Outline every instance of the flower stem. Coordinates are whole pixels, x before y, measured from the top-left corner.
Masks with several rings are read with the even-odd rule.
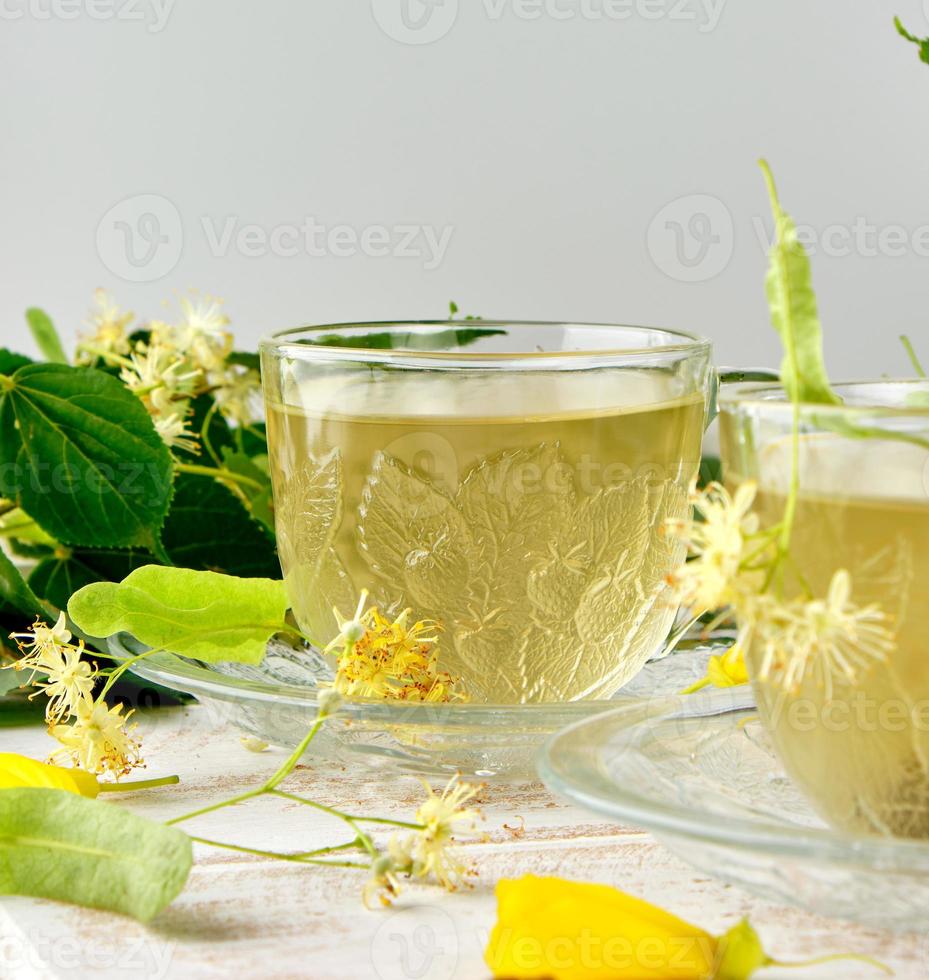
[[[308,799],[276,789],[269,789],[269,793],[283,799],[302,804],[326,813],[343,821],[356,833],[361,846],[373,857],[377,857],[377,851],[370,837],[361,830],[357,825],[354,817],[336,809]]]
[[[711,681],[708,677],[704,677],[679,692],[681,696],[695,693],[710,685]]]
[[[166,825],[171,825],[190,820],[195,818],[258,797],[264,793],[264,788],[256,788],[231,798],[164,821]]]
[[[900,339],[906,351],[914,370],[918,377],[922,378],[926,378],[926,373],[921,364],[908,335],[901,335]]]
[[[287,861],[295,863],[334,867],[364,869],[368,869],[368,864],[346,861],[332,861],[310,857],[299,854],[290,854],[263,850],[199,837],[191,836],[191,840],[197,843],[261,857]],[[310,854],[314,852],[306,852]]]
[[[867,964],[872,966],[888,975],[893,975],[894,971],[886,964],[874,958],[862,954],[846,953],[835,953],[800,961],[779,961],[767,956],[765,965],[791,969],[822,965],[827,963],[846,960],[851,960]]]
[[[178,774],[169,776],[145,780],[132,781],[127,783],[99,783],[99,792],[104,793],[127,792],[133,792],[139,790],[156,788],[162,786],[178,784],[180,781]]]
[[[175,467],[178,472],[195,475],[208,476],[220,481],[226,481],[251,487],[257,490],[264,490],[260,482],[246,475],[237,473],[225,468],[186,463],[176,462]]]
[[[297,746],[288,758],[270,778],[261,786],[231,798],[170,819],[165,823],[171,825],[192,819],[226,807],[238,804],[265,794],[275,793],[289,798],[293,794],[286,794],[276,791],[275,787],[290,774],[318,731],[327,716],[319,715],[307,734]],[[337,816],[344,817],[338,812],[325,807],[321,804],[311,804],[320,809],[325,809]],[[309,804],[311,802],[299,797],[292,798]]]
[[[78,351],[90,354],[108,363],[112,363],[131,370],[135,368],[131,359],[117,354],[111,351],[107,351],[87,344],[81,343]]]
[[[271,792],[291,773],[325,721],[326,715],[319,715],[306,735],[296,747],[285,762],[270,778],[265,784],[261,791]]]

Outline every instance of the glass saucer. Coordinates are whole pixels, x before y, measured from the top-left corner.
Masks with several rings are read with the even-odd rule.
[[[332,723],[322,728],[314,743],[313,754],[342,764],[447,778],[454,773],[481,779],[521,780],[536,779],[535,756],[546,739],[570,723],[617,708],[631,710],[660,705],[704,674],[708,657],[728,646],[729,639],[721,634],[707,641],[682,640],[675,653],[652,661],[612,699],[528,704],[403,704],[363,700],[348,700]],[[261,665],[221,664],[209,665],[165,653],[154,654],[134,664],[131,669],[137,676],[171,690],[192,694],[204,705],[217,725],[225,723],[277,746],[292,747],[304,736],[317,711],[318,684],[331,679],[331,669],[318,653],[272,641]],[[110,653],[121,660],[133,657],[147,649],[125,633],[109,638]]]
[[[540,774],[548,787],[580,805],[621,822],[646,829],[694,867],[774,901],[796,905],[814,912],[896,929],[925,928],[929,897],[929,842],[879,837],[855,837],[830,830],[787,777],[752,706],[748,688],[733,688],[677,698],[647,719],[624,712],[612,712],[575,723],[549,740],[540,757]]]

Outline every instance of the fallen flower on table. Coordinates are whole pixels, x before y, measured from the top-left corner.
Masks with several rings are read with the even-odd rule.
[[[129,792],[179,783],[179,778],[175,775],[125,783],[100,782],[93,774],[78,768],[64,767],[41,762],[16,753],[0,753],[0,789],[31,787],[36,788],[59,789],[89,798],[96,798],[100,793],[115,792]]]
[[[427,798],[416,811],[415,820],[421,826],[404,837],[394,834],[389,841],[387,855],[372,865],[372,877],[365,889],[365,900],[368,905],[373,895],[378,895],[382,904],[389,905],[399,892],[399,875],[412,879],[427,879],[431,876],[437,884],[450,891],[454,891],[463,884],[471,869],[454,854],[455,832],[473,833],[481,816],[477,809],[463,806],[478,794],[482,786],[459,781],[457,774],[447,784],[439,795],[423,780]]]
[[[502,880],[497,884],[498,917],[485,952],[485,961],[495,977],[513,980],[612,980],[746,980],[763,967],[806,967],[846,958],[867,963],[887,973],[893,972],[876,960],[854,954],[833,954],[799,963],[785,963],[767,956],[753,927],[744,919],[721,936],[715,936],[641,900],[609,886],[527,875],[515,880]]]
[[[740,644],[736,643],[722,654],[711,656],[708,662],[706,676],[683,690],[680,694],[692,694],[710,685],[719,688],[738,686],[750,682],[744,658],[744,652]]]
[[[56,766],[40,762],[19,754],[9,753],[0,753],[0,789],[24,787],[40,787],[63,790],[94,799],[100,791],[99,783],[94,775],[79,769]]]

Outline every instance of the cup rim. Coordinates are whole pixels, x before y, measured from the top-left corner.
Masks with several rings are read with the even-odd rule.
[[[718,401],[720,410],[748,408],[771,413],[792,412],[793,405],[780,383],[765,382],[742,382],[719,386]],[[924,418],[929,416],[929,406],[905,405],[892,405],[885,402],[863,400],[853,403],[833,404],[801,402],[799,407],[806,414],[813,413],[827,415],[859,415],[863,413],[893,417],[911,417]],[[831,383],[833,388],[840,395],[849,389],[862,389],[896,387],[929,392],[929,379],[916,377],[894,377],[888,378],[851,380]]]
[[[263,337],[259,343],[259,351],[294,356],[380,361],[416,360],[484,364],[496,361],[540,361],[548,363],[560,360],[576,361],[585,358],[629,357],[633,358],[662,356],[671,354],[709,352],[712,342],[701,335],[673,328],[618,323],[560,320],[550,321],[540,320],[498,319],[456,320],[416,320],[352,321],[291,327]],[[407,349],[387,350],[380,348],[330,346],[325,344],[309,345],[286,339],[294,335],[362,329],[383,331],[389,328],[424,327],[471,329],[476,323],[480,327],[569,327],[644,331],[669,336],[673,342],[644,347],[608,347],[574,351],[549,351],[529,350],[517,352],[440,351]]]

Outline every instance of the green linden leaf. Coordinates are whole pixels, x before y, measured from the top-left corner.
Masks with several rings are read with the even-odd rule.
[[[715,456],[704,455],[701,460],[698,476],[698,487],[704,488],[711,483],[721,483],[723,474],[721,459]]]
[[[252,423],[246,427],[238,427],[235,431],[235,435],[238,442],[240,451],[251,457],[258,456],[266,456],[268,452],[266,429],[265,423]]]
[[[260,355],[256,352],[233,351],[227,356],[226,360],[227,364],[242,366],[255,371],[260,371]]]
[[[28,584],[36,594],[59,609],[65,609],[71,596],[86,584],[103,581],[120,581],[136,568],[151,562],[151,556],[142,551],[117,549],[56,549],[55,553],[41,558],[29,576]]]
[[[929,64],[929,38],[918,38],[908,31],[903,25],[899,17],[895,17],[894,23],[898,33],[906,40],[916,45],[919,49],[919,57],[922,62]]]
[[[31,308],[26,311],[27,323],[36,343],[44,357],[50,362],[62,364],[68,364],[68,358],[64,350],[56,329],[51,319],[43,310],[36,308]]]
[[[172,459],[141,402],[119,380],[97,370],[53,364],[34,364],[21,367],[11,376],[0,376],[0,495],[13,499],[47,532],[63,543],[93,547],[140,547],[159,552],[159,534],[170,500],[173,471]]]
[[[234,492],[211,477],[182,473],[176,478],[174,498],[163,531],[164,548],[172,563],[187,568],[215,571],[245,577],[276,578],[280,571],[273,538],[268,529],[253,516]],[[256,498],[256,505],[260,511],[264,503]],[[237,460],[234,468],[242,469]],[[248,495],[250,488],[243,488]]]
[[[163,910],[182,891],[192,864],[192,844],[187,834],[134,814],[107,802],[85,798],[66,791],[31,787],[0,790],[0,894],[45,898],[124,914],[146,922]]]
[[[0,669],[0,697],[26,684],[29,678],[29,672],[17,671],[10,668]]]
[[[283,581],[256,578],[244,579],[212,572],[148,565],[134,571],[120,583],[96,583],[84,587],[73,596],[68,605],[69,615],[78,628],[91,636],[104,637],[124,630],[149,647],[208,662],[231,661],[256,664],[263,658],[268,640],[273,634],[288,629],[285,620],[288,603]]]
[[[791,400],[808,403],[840,404],[841,400],[831,389],[824,364],[821,329],[809,258],[798,238],[795,223],[781,208],[770,169],[765,161],[760,161],[768,188],[776,227],[776,237],[770,252],[770,266],[766,281],[767,296],[773,324],[781,338],[785,353],[781,367],[781,381]]]
[[[451,348],[468,346],[485,337],[508,334],[504,328],[458,328],[422,333],[398,330],[391,331],[387,330],[367,333],[323,334],[316,338],[304,338],[295,342],[304,345],[374,350],[378,349],[416,351],[445,350]]]
[[[13,613],[33,620],[37,617],[48,618],[49,614],[35,593],[25,581],[19,571],[2,550],[0,550],[0,613],[6,617]]]
[[[251,456],[243,452],[223,451],[223,467],[230,471],[246,477],[258,484],[260,488],[242,484],[241,489],[248,498],[248,508],[253,518],[257,520],[273,535],[275,529],[273,511],[273,499],[270,475],[266,464],[267,458],[259,455]]]
[[[0,348],[0,374],[10,375],[20,368],[28,364],[33,363],[28,357],[12,352],[6,348]]]

